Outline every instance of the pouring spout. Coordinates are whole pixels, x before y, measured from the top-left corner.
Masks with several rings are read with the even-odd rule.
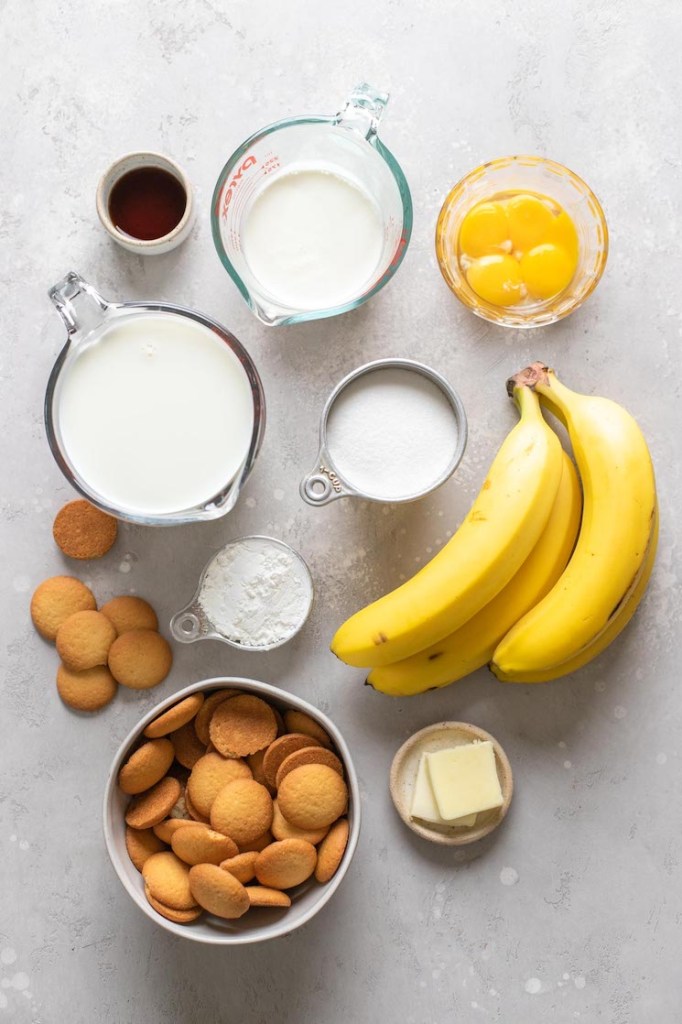
[[[357,131],[368,141],[377,134],[380,119],[389,99],[389,93],[381,91],[366,83],[360,83],[353,90],[347,101],[336,117],[335,124]]]

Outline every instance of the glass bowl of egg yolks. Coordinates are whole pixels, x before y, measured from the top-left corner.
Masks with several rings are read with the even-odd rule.
[[[547,325],[562,319],[581,305],[599,283],[608,256],[608,229],[601,205],[586,183],[569,169],[553,161],[533,156],[513,156],[486,163],[463,178],[449,193],[441,209],[436,230],[436,253],[442,274],[452,291],[476,315],[502,326],[524,328]]]

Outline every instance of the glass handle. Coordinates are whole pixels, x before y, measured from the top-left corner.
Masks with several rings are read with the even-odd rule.
[[[71,271],[64,278],[49,290],[49,296],[62,319],[70,336],[77,334],[87,334],[101,323],[110,306],[98,292],[77,273]]]
[[[335,118],[335,124],[360,132],[368,141],[377,134],[380,119],[389,99],[389,94],[381,91],[366,83],[361,83],[355,87],[344,106]]]

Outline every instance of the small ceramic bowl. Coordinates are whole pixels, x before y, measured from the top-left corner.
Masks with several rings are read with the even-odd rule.
[[[458,722],[440,722],[425,728],[412,735],[398,750],[392,763],[390,774],[390,792],[397,811],[408,828],[421,837],[437,844],[451,846],[461,846],[478,841],[498,827],[506,815],[510,805],[513,791],[513,779],[511,767],[505,752],[494,737],[482,729],[468,723]],[[473,827],[441,827],[415,821],[410,816],[413,794],[421,755],[470,743],[476,741],[492,741],[496,765],[503,798],[503,806],[479,814]]]
[[[112,239],[128,251],[143,255],[156,255],[169,252],[185,241],[191,232],[195,218],[195,204],[192,184],[182,168],[174,161],[162,154],[149,151],[141,151],[127,154],[116,160],[103,174],[98,185],[96,199],[97,212],[101,223]],[[149,167],[155,167],[169,173],[179,181],[183,188],[187,198],[184,215],[172,231],[158,238],[146,240],[138,239],[119,230],[113,222],[109,212],[109,203],[111,192],[115,184],[126,174],[132,171]]]
[[[117,875],[129,896],[150,919],[163,929],[183,938],[218,946],[232,946],[259,942],[289,934],[315,916],[333,896],[344,878],[356,849],[360,828],[360,796],[357,776],[348,747],[341,733],[331,720],[306,701],[269,684],[237,677],[217,677],[195,683],[168,697],[147,713],[130,732],[117,751],[110,770],[104,796],[103,819],[106,848]],[[349,823],[349,838],[342,861],[332,879],[327,884],[320,884],[313,878],[289,893],[293,903],[286,909],[257,908],[250,911],[240,919],[229,921],[206,914],[192,924],[182,925],[171,922],[155,912],[145,897],[143,879],[129,858],[125,843],[125,809],[129,799],[118,787],[117,780],[121,765],[127,758],[148,724],[164,711],[192,693],[232,687],[246,693],[258,695],[282,712],[292,709],[302,711],[312,717],[329,734],[344,765],[349,793],[348,819]]]

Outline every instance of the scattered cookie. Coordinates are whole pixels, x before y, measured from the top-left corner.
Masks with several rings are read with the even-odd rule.
[[[244,845],[254,841],[270,828],[273,813],[272,800],[266,788],[252,779],[243,778],[229,783],[220,790],[212,804],[210,816],[211,826],[218,831],[231,837],[241,849]]]
[[[208,816],[201,814],[194,806],[186,787],[184,793],[184,802],[186,810],[190,817],[192,819],[197,822],[208,824],[209,820]]]
[[[175,923],[182,924],[188,924],[198,919],[204,911],[199,907],[188,910],[175,910],[162,904],[152,896],[147,886],[145,884],[145,895],[152,908],[165,918]]]
[[[255,907],[278,907],[287,908],[291,906],[291,899],[286,893],[273,889],[261,886],[249,886],[246,890],[249,900],[250,906]]]
[[[152,827],[167,817],[181,793],[181,787],[179,782],[171,776],[167,776],[149,790],[142,794],[133,798],[128,807],[125,817],[126,822],[131,828],[144,829]]]
[[[206,698],[202,706],[195,719],[194,725],[197,736],[206,748],[210,743],[209,727],[210,720],[218,705],[228,698],[239,695],[239,691],[232,689],[223,689],[212,693]]]
[[[317,830],[306,830],[297,828],[285,819],[280,810],[278,802],[275,798],[273,801],[273,819],[271,827],[272,834],[276,840],[282,840],[291,838],[302,839],[313,845],[319,843],[328,834],[328,826]]]
[[[101,612],[90,610],[75,613],[63,622],[57,631],[56,640],[57,651],[66,667],[76,672],[102,665],[106,665],[110,649],[117,635],[112,624]]]
[[[205,863],[218,865],[224,860],[237,855],[238,851],[237,845],[230,837],[197,823],[177,830],[171,841],[172,850],[181,860],[190,865]]]
[[[76,578],[68,576],[55,576],[44,581],[37,587],[31,599],[30,612],[33,623],[38,632],[46,639],[54,641],[60,626],[75,613],[81,611],[93,611],[97,608],[95,597],[89,588]]]
[[[326,765],[334,770],[343,778],[343,766],[339,758],[332,751],[320,746],[308,746],[295,751],[284,759],[277,770],[276,786],[279,787],[286,775],[300,766],[308,764],[321,764]]]
[[[318,741],[324,747],[331,748],[333,744],[329,736],[323,728],[310,716],[306,713],[298,710],[291,709],[284,712],[284,720],[287,732],[294,733],[302,733],[310,736]]]
[[[100,558],[110,550],[116,540],[118,527],[117,520],[112,516],[102,511],[83,499],[78,499],[67,503],[56,515],[53,525],[53,536],[57,545],[66,556],[76,559],[89,559]]]
[[[200,864],[189,868],[189,881],[193,899],[207,911],[225,919],[235,919],[241,917],[248,909],[250,904],[246,888],[231,874],[212,864]]]
[[[217,752],[212,752],[204,755],[197,761],[192,770],[187,786],[187,791],[192,804],[201,815],[208,817],[213,803],[219,791],[227,784],[239,778],[251,778],[251,770],[245,762],[239,759],[225,758]]]
[[[136,830],[126,826],[125,842],[128,854],[135,867],[141,872],[145,862],[154,854],[165,850],[165,843],[150,829]]]
[[[144,729],[144,735],[150,738],[162,737],[178,730],[190,722],[195,716],[204,701],[203,694],[197,693],[189,696],[164,712]]]
[[[255,866],[256,877],[261,885],[276,889],[287,889],[295,887],[309,878],[314,872],[317,860],[317,853],[314,846],[304,840],[291,838],[272,843],[259,854]]]
[[[119,786],[124,793],[131,795],[139,794],[149,789],[165,776],[174,759],[174,750],[173,745],[168,739],[160,738],[146,742],[134,752],[120,770],[118,781]]]
[[[154,898],[165,906],[177,910],[188,910],[196,908],[197,902],[193,896],[190,887],[188,866],[171,851],[165,851],[152,855],[145,863],[142,870],[143,878],[150,893]]]
[[[115,639],[109,651],[108,665],[115,679],[121,684],[132,689],[146,689],[157,685],[165,679],[172,667],[172,654],[169,644],[160,634],[151,630],[130,630]]]
[[[317,829],[329,825],[337,819],[346,809],[348,794],[345,782],[335,770],[324,764],[305,764],[288,773],[279,787],[277,797],[280,810],[284,817],[299,829]]]
[[[346,849],[349,835],[349,824],[347,818],[342,818],[333,824],[327,836],[319,846],[317,863],[315,873],[316,880],[321,883],[326,883],[333,877],[341,862]]]
[[[219,865],[221,869],[229,872],[243,884],[250,882],[255,878],[255,863],[259,853],[255,851],[244,853],[239,853],[223,861]]]
[[[100,610],[113,624],[119,636],[126,632],[138,629],[150,629],[154,631],[158,630],[158,620],[155,611],[147,601],[139,597],[130,595],[123,595],[114,598],[104,604]]]
[[[263,761],[265,753],[268,748],[265,748],[255,753],[247,756],[246,760],[252,773],[253,777],[256,781],[269,788],[264,774],[263,765]]]
[[[308,735],[300,733],[289,733],[275,739],[264,752],[262,766],[266,781],[269,786],[275,788],[277,784],[277,772],[283,761],[291,754],[300,749],[315,746],[319,746],[318,742]]]
[[[238,844],[240,853],[254,852],[259,853],[274,841],[274,838],[271,831],[267,829],[267,831],[250,842],[246,843]]]
[[[194,727],[194,722],[189,722],[168,736],[175,747],[175,755],[178,762],[184,767],[191,770],[200,758],[206,753],[206,749],[197,736]]]
[[[243,757],[266,747],[275,739],[277,732],[277,724],[272,708],[263,700],[250,694],[242,694],[219,703],[210,720],[209,729],[210,740],[223,756]]]
[[[62,664],[57,671],[57,690],[63,702],[75,710],[90,712],[97,711],[109,704],[116,694],[118,686],[116,682],[106,666],[97,666],[81,671],[72,671]]]
[[[194,825],[204,828],[208,827],[190,819],[169,817],[154,826],[152,830],[157,837],[164,843],[170,845],[172,841],[172,837],[179,828]]]

